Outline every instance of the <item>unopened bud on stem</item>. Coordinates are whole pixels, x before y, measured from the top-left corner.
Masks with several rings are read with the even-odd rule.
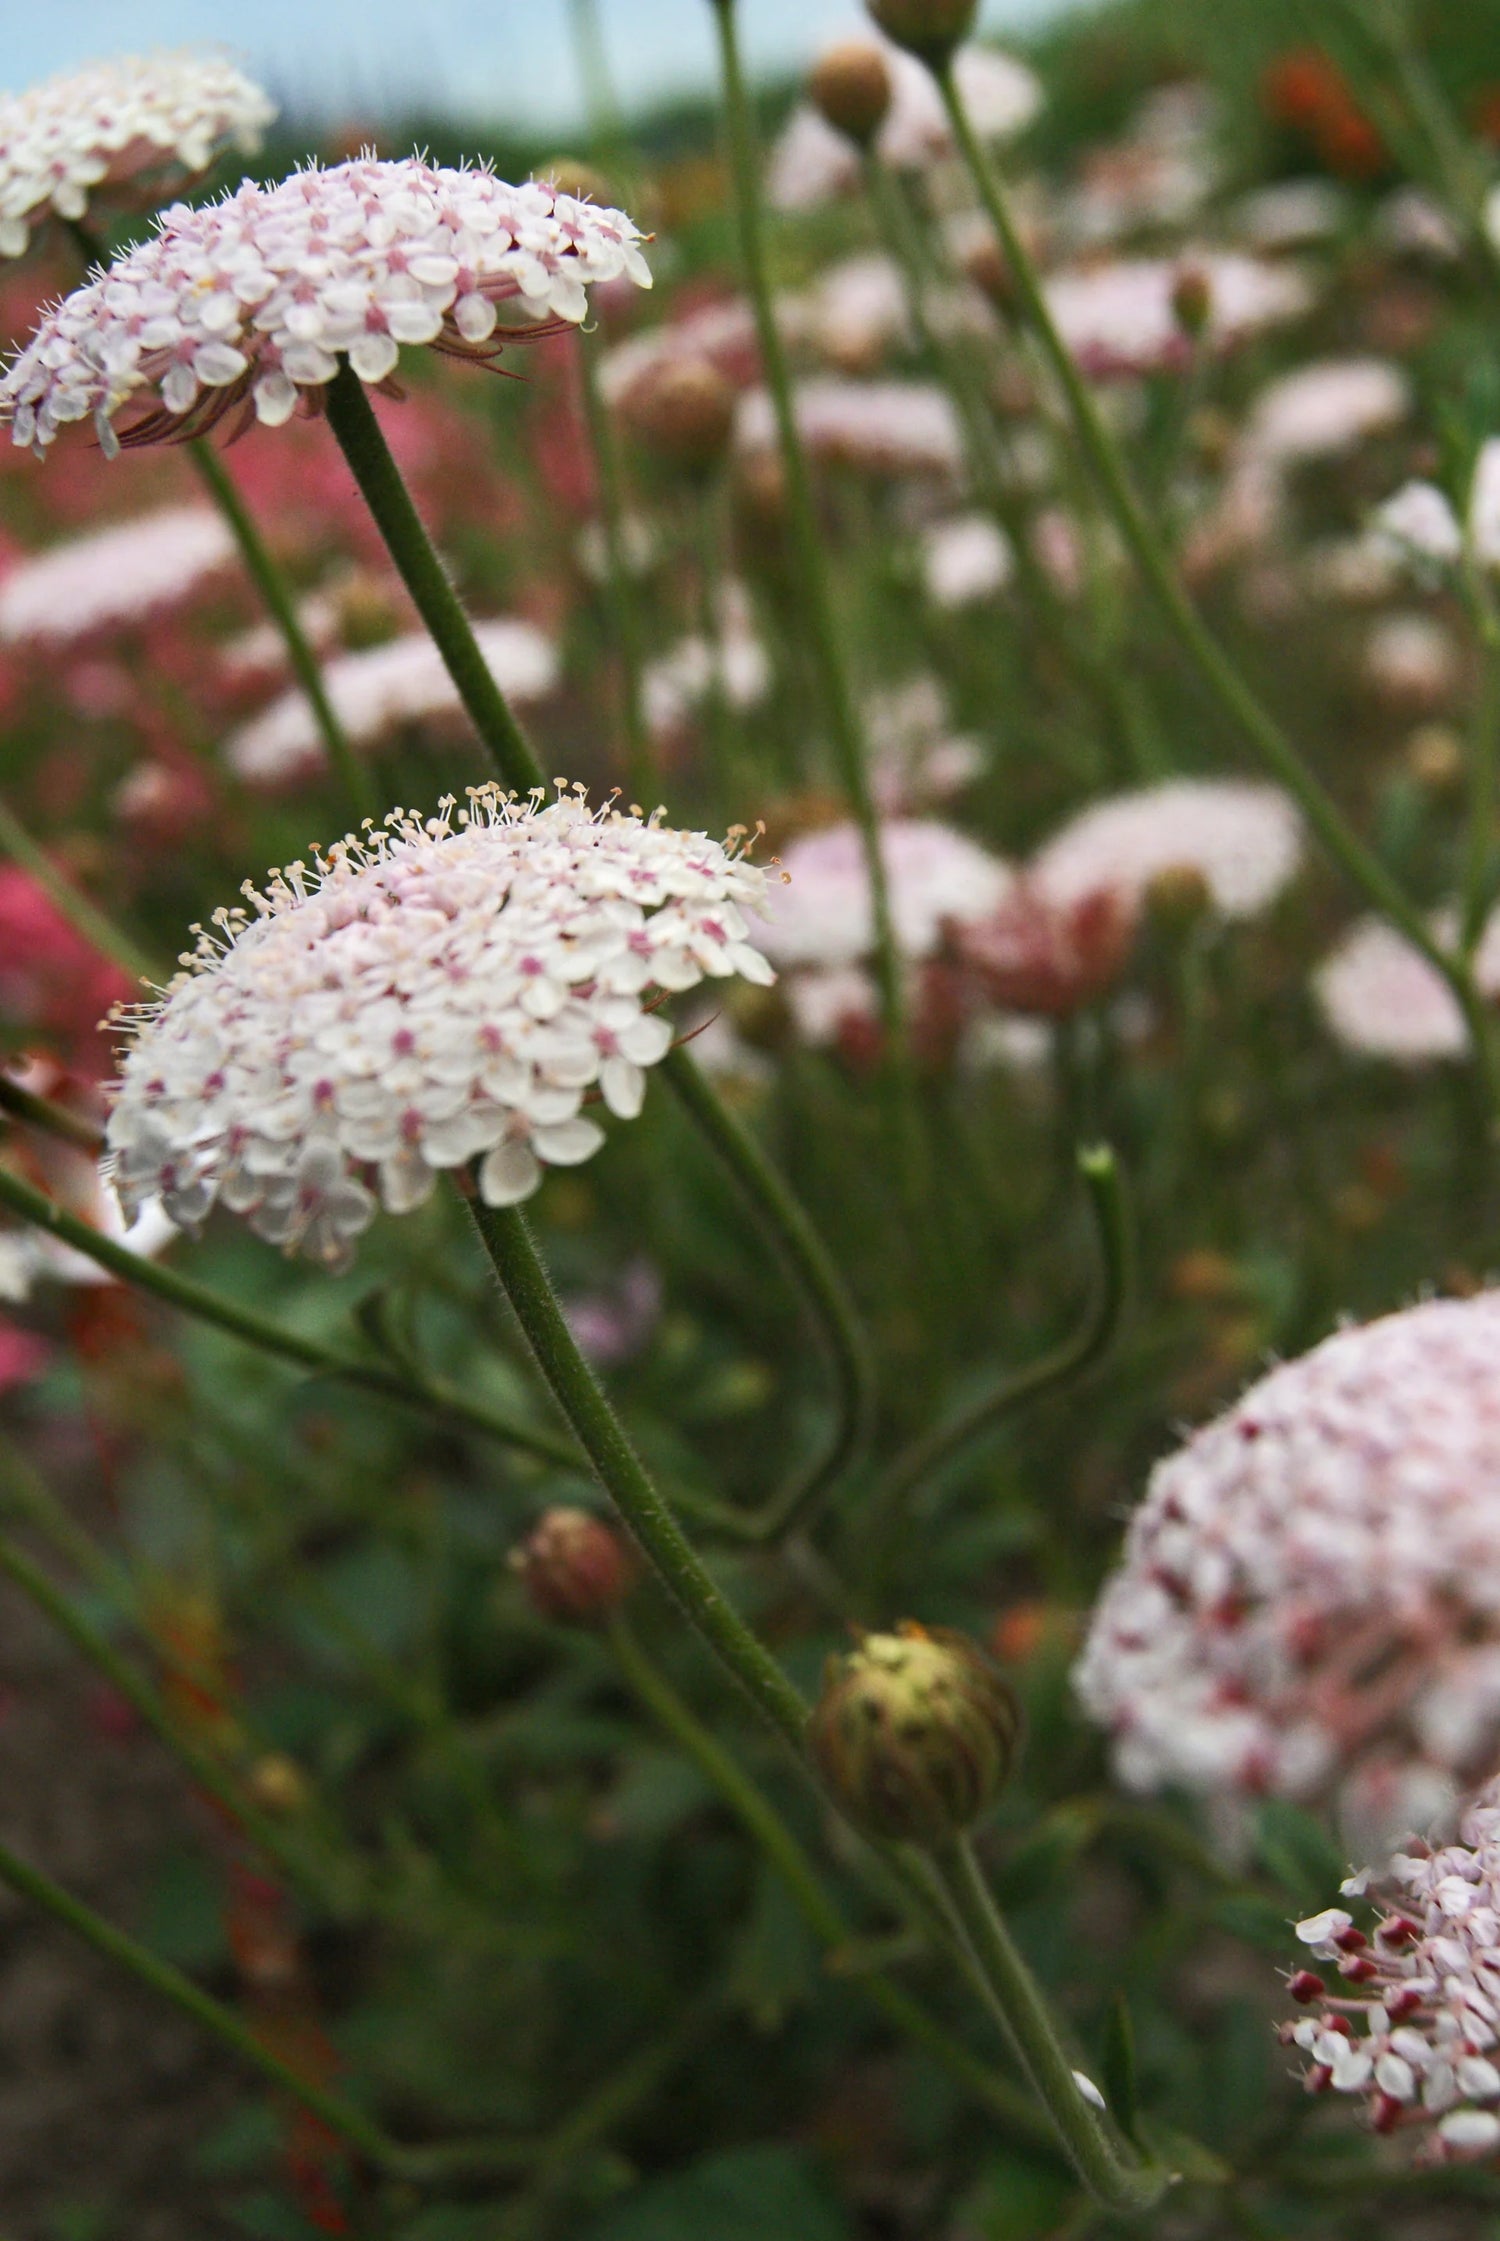
[[[814,66],[808,82],[809,97],[826,121],[862,149],[870,145],[888,113],[892,94],[890,67],[880,49],[866,40],[847,39],[827,49]]]
[[[635,1578],[635,1562],[629,1547],[606,1521],[578,1507],[556,1506],[545,1511],[528,1536],[511,1554],[510,1562],[533,1608],[545,1618],[585,1625],[601,1625],[624,1603]]]
[[[832,1796],[857,1828],[873,1838],[935,1846],[969,1828],[987,1812],[1009,1775],[1019,1738],[1020,1714],[1016,1699],[993,1661],[971,1639],[947,1629],[927,1630],[909,1621],[896,1632],[866,1635],[854,1653],[830,1662],[808,1734],[812,1755]]]
[[[718,369],[705,357],[685,356],[666,363],[632,386],[621,406],[622,417],[638,441],[669,466],[687,474],[703,474],[715,467],[726,453],[734,429],[735,399],[733,390]]]
[[[941,68],[971,33],[977,13],[977,0],[867,0],[869,14],[884,33],[896,44],[908,50],[934,68]]]

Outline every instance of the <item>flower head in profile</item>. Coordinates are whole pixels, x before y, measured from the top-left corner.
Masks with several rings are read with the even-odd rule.
[[[1313,297],[1306,279],[1293,268],[1231,252],[1196,251],[1180,259],[1123,258],[1064,271],[1046,281],[1046,296],[1058,329],[1085,372],[1095,379],[1142,374],[1187,365],[1200,350],[1223,354],[1269,326],[1296,318],[1307,310]],[[1185,280],[1201,289],[1204,311],[1199,332],[1191,334],[1180,313]]]
[[[23,93],[0,96],[0,258],[23,255],[33,231],[50,216],[77,223],[101,200],[115,207],[145,208],[207,172],[224,151],[254,154],[276,112],[269,98],[224,55],[187,51],[114,60],[50,78]]]
[[[435,645],[425,633],[415,633],[342,655],[323,668],[323,684],[338,721],[352,744],[368,746],[399,725],[462,717],[462,702]],[[224,752],[230,767],[253,784],[275,785],[317,769],[325,759],[324,739],[310,704],[300,689],[290,689],[229,737]],[[475,623],[475,639],[491,673],[509,701],[522,705],[545,697],[557,685],[558,659],[554,643],[531,623],[501,618]]]
[[[1039,893],[1055,905],[1073,905],[1104,889],[1112,889],[1136,907],[1144,903],[1154,884],[1164,876],[1187,871],[1199,875],[1213,907],[1223,919],[1250,919],[1270,906],[1297,871],[1302,859],[1302,823],[1291,800],[1273,785],[1229,779],[1178,779],[1105,799],[1084,810],[1034,856],[1028,872]]]
[[[203,432],[228,415],[279,426],[299,408],[314,411],[344,358],[363,382],[377,386],[391,377],[404,343],[490,361],[505,342],[536,336],[585,318],[588,285],[626,275],[642,287],[651,284],[634,225],[621,213],[579,201],[542,182],[510,187],[487,171],[363,157],[325,170],[310,167],[269,188],[251,182],[204,208],[176,205],[159,219],[157,231],[47,313],[30,344],[0,380],[0,417],[10,418],[14,441],[42,452],[66,423],[92,418],[103,450]],[[501,324],[501,305],[514,307],[516,324]]]
[[[204,506],[170,507],[73,538],[28,557],[0,576],[0,642],[54,646],[136,626],[150,615],[178,606],[237,560],[237,551],[231,531],[220,515]]]
[[[1347,1050],[1413,1067],[1465,1055],[1470,1043],[1457,998],[1435,967],[1387,921],[1370,916],[1355,922],[1316,971],[1312,989],[1329,1030]],[[1473,956],[1473,971],[1480,990],[1490,1001],[1500,1000],[1500,914],[1489,922]],[[1437,913],[1429,924],[1438,944],[1451,948],[1458,936],[1457,914],[1450,909]]]
[[[600,1146],[603,1131],[581,1109],[594,1093],[622,1118],[639,1112],[647,1068],[665,1056],[673,1035],[655,1000],[715,976],[770,981],[771,969],[749,941],[743,912],[763,908],[766,874],[746,860],[736,834],[727,845],[612,809],[591,811],[580,792],[522,802],[486,787],[428,820],[393,811],[382,830],[273,875],[264,893],[246,887],[249,909],[223,913],[157,1003],[133,1016],[107,1132],[114,1177],[127,1212],[158,1195],[174,1220],[192,1229],[220,1202],[270,1241],[339,1269],[380,1203],[399,1214],[423,1202],[440,1172],[478,1161],[477,1186],[489,1204],[517,1203],[537,1188],[544,1164],[579,1164]]]
[[[912,381],[864,381],[825,376],[796,384],[793,409],[802,442],[813,458],[878,475],[929,475],[956,480],[962,471],[963,455],[960,428],[949,394],[936,383]],[[774,410],[769,391],[754,389],[741,398],[736,427],[736,444],[744,453],[773,453],[778,440]]]
[[[1500,1386],[1495,1377],[1500,1291],[1431,1302],[1340,1333],[1267,1376],[1157,1468],[1128,1536],[1123,1562],[1098,1603],[1076,1679],[1087,1708],[1113,1732],[1118,1773],[1137,1790],[1177,1783],[1225,1801],[1268,1794],[1336,1802],[1349,1839],[1367,1860],[1449,1807],[1492,1769],[1500,1744]]]
[[[779,966],[823,969],[846,967],[869,955],[874,947],[874,919],[862,839],[854,823],[841,823],[799,836],[781,855],[787,883],[773,898],[761,945]],[[934,819],[892,818],[881,824],[881,847],[896,943],[905,959],[919,961],[933,955],[947,922],[977,918],[996,908],[1012,882],[1009,868],[968,837]]]
[[[1283,2040],[1307,2056],[1307,2089],[1359,2096],[1376,2133],[1421,2129],[1420,2161],[1445,2162],[1492,2157],[1500,2146],[1500,1791],[1491,1783],[1463,1814],[1459,1842],[1435,1849],[1420,1840],[1392,1858],[1381,1877],[1355,1876],[1343,1893],[1370,1915],[1367,1931],[1346,1908],[1332,1907],[1297,1924],[1297,1937],[1342,1981],[1330,1989],[1324,1975],[1304,1967],[1293,1975],[1288,1989],[1308,2013],[1283,2027]]]

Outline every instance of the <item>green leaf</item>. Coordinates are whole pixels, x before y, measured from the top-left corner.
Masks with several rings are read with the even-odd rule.
[[[806,1999],[818,1981],[815,1943],[782,1878],[767,1864],[760,1868],[751,1912],[735,1944],[729,1973],[728,1996],[744,2007],[759,2030],[778,2029],[791,2009]]]
[[[1184,2182],[1216,2186],[1228,2185],[1235,2175],[1229,2165],[1200,2141],[1152,2117],[1144,2116],[1137,2121],[1142,2146],[1158,2162],[1165,2165]]]
[[[1105,2096],[1112,2116],[1127,2138],[1139,2144],[1137,2083],[1134,2032],[1127,2001],[1122,1993],[1117,1995],[1111,2008],[1106,2029],[1102,2057]]]
[[[953,2226],[954,2241],[1037,2241],[1058,2231],[1077,2191],[1061,2171],[1013,2153],[992,2158],[981,2181],[962,2202]]]
[[[643,2188],[585,2228],[577,2241],[852,2241],[852,2229],[846,2215],[822,2181],[810,2157],[800,2150],[763,2144],[718,2154]]]
[[[1348,1870],[1346,1858],[1321,1821],[1299,1807],[1282,1799],[1267,1799],[1255,1810],[1255,1845],[1259,1860],[1304,1911],[1327,1905],[1336,1894]]]

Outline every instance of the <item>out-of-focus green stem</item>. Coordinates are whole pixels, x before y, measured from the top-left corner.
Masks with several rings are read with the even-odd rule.
[[[377,1363],[364,1361],[283,1327],[235,1301],[129,1249],[77,1218],[7,1169],[0,1167],[0,1205],[85,1255],[117,1277],[191,1315],[309,1372],[327,1375],[453,1423],[460,1423],[541,1459],[576,1468],[582,1459],[570,1441],[543,1427],[531,1427],[425,1373],[419,1382]]]
[[[1129,1209],[1123,1182],[1112,1151],[1103,1145],[1080,1150],[1078,1166],[1094,1219],[1101,1267],[1094,1303],[1075,1332],[1038,1361],[1005,1378],[898,1454],[878,1481],[862,1513],[861,1532],[874,1529],[897,1510],[910,1492],[974,1441],[998,1426],[1013,1410],[1077,1378],[1102,1357],[1117,1336],[1129,1304],[1134,1253]]]
[[[330,701],[319,663],[302,627],[291,590],[222,458],[209,442],[198,438],[187,446],[194,465],[236,540],[242,559],[283,642],[294,675],[310,705],[331,764],[342,782],[357,817],[375,819],[380,810],[369,770],[355,752]]]
[[[766,1797],[680,1697],[622,1617],[614,1617],[608,1638],[628,1682],[647,1710],[722,1798],[783,1880],[808,1926],[833,1954],[850,1948],[852,1932],[799,1842]],[[1022,2092],[995,2074],[878,1966],[858,1970],[856,1980],[885,2015],[1029,2146],[1051,2146],[1051,2135]]]
[[[685,1536],[645,1468],[570,1331],[523,1215],[515,1208],[492,1208],[476,1197],[469,1202],[478,1232],[548,1386],[608,1495],[653,1568],[704,1641],[753,1702],[759,1713],[800,1755],[808,1710],[799,1692],[724,1595]]]
[[[1000,240],[1029,325],[1063,391],[1078,442],[1126,546],[1199,675],[1270,769],[1298,802],[1315,834],[1346,876],[1444,978],[1462,1008],[1493,1117],[1500,1112],[1500,1065],[1487,1009],[1465,961],[1435,942],[1420,913],[1382,862],[1350,826],[1275,718],[1265,709],[1203,623],[1133,487],[1124,459],[1053,319],[1032,260],[1012,218],[1007,197],[971,125],[949,61],[934,71],[958,144],[982,204]]]
[[[52,1100],[25,1089],[0,1069],[0,1111],[14,1121],[37,1129],[90,1154],[97,1155],[102,1146],[102,1134],[96,1125]]]
[[[333,1863],[314,1864],[286,1831],[258,1809],[220,1762],[183,1731],[162,1702],[160,1696],[69,1597],[5,1535],[0,1532],[0,1572],[10,1579],[133,1709],[206,1794],[213,1799],[302,1893],[337,1916],[348,1912],[351,1895]]]
[[[1471,600],[1479,640],[1480,680],[1470,739],[1468,797],[1460,947],[1470,965],[1482,937],[1492,897],[1492,865],[1494,861],[1497,759],[1500,755],[1500,618],[1488,586],[1475,568],[1472,573]]]
[[[412,501],[360,379],[345,359],[323,392],[328,421],[398,571],[434,641],[463,704],[504,785],[523,794],[545,786],[542,768],[483,656],[472,627]]]
[[[1009,1934],[967,1839],[960,1836],[934,1854],[933,1861],[955,1921],[982,1972],[991,2003],[1081,2179],[1100,2203],[1126,2215],[1151,2209],[1172,2181],[1168,2169],[1123,2156],[1100,2112],[1082,2092],[1044,1996]]]
[[[133,940],[90,901],[59,868],[4,801],[0,799],[0,852],[8,856],[39,885],[58,911],[90,946],[111,959],[136,980],[151,982],[158,970]]]
[[[680,1103],[736,1181],[792,1279],[817,1332],[834,1381],[836,1417],[826,1443],[757,1511],[738,1511],[724,1503],[691,1502],[693,1512],[730,1537],[751,1542],[771,1541],[808,1519],[822,1498],[866,1449],[875,1408],[874,1371],[865,1337],[840,1275],[804,1209],[745,1126],[729,1112],[686,1049],[679,1046],[663,1062],[664,1075]]]
[[[739,49],[735,0],[711,0],[718,29],[729,147],[745,279],[754,311],[762,366],[776,421],[785,486],[787,512],[806,625],[820,681],[839,774],[861,832],[872,903],[883,1025],[897,1077],[908,1079],[904,992],[880,837],[880,823],[872,791],[861,726],[827,576],[808,469],[797,423],[787,364],[776,317],[765,254],[758,156]]]
[[[621,711],[625,741],[627,782],[632,800],[648,813],[654,806],[658,779],[654,746],[644,718],[641,684],[643,661],[639,616],[625,545],[625,513],[619,446],[599,381],[599,337],[592,328],[580,331],[578,359],[580,387],[594,461],[606,568],[606,589],[619,661]]]

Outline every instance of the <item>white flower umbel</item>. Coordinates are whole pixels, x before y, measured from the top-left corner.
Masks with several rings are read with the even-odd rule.
[[[794,414],[803,444],[815,458],[878,475],[930,475],[957,481],[963,470],[963,439],[951,397],[938,384],[914,381],[863,381],[826,377],[797,383],[793,392]],[[768,390],[752,390],[740,398],[735,427],[736,445],[744,453],[775,452],[779,438],[773,404]]]
[[[799,836],[781,857],[788,884],[774,893],[762,945],[779,966],[842,969],[869,955],[874,947],[874,924],[867,869],[859,834],[853,823],[843,823]],[[892,818],[882,822],[880,837],[897,945],[904,959],[921,960],[936,951],[945,922],[980,918],[995,908],[1008,892],[1013,876],[1008,867],[967,837],[935,819]]]
[[[189,598],[207,580],[235,562],[237,550],[231,530],[220,515],[203,507],[168,508],[61,543],[17,563],[0,580],[0,642],[63,645],[106,631],[128,628]]]
[[[1500,568],[1500,438],[1489,438],[1479,449],[1471,482],[1465,523],[1461,524],[1447,494],[1430,482],[1414,480],[1404,485],[1376,511],[1374,530],[1392,551],[1421,571],[1450,568],[1468,553],[1475,563],[1489,569]]]
[[[1084,810],[1033,857],[1029,876],[1053,903],[1073,904],[1104,890],[1114,890],[1133,903],[1143,902],[1152,884],[1165,874],[1191,870],[1202,878],[1212,905],[1224,919],[1249,919],[1270,906],[1302,864],[1302,822],[1290,798],[1270,784],[1226,779],[1178,779],[1108,798]]]
[[[402,345],[428,346],[484,361],[504,345],[584,320],[588,285],[624,276],[649,287],[638,231],[624,214],[579,201],[544,183],[509,186],[486,171],[364,157],[326,170],[307,169],[269,188],[248,182],[216,204],[167,210],[153,235],[47,314],[32,341],[0,380],[0,417],[10,418],[14,441],[43,451],[64,424],[92,418],[103,450],[204,431],[229,412],[278,426],[302,404],[315,410],[344,357],[362,381],[377,386],[393,374]],[[519,323],[500,324],[499,305],[513,305]]]
[[[1465,1056],[1469,1048],[1468,1032],[1456,997],[1433,965],[1385,920],[1367,915],[1348,930],[1313,975],[1313,992],[1331,1033],[1347,1050],[1413,1067]],[[1473,956],[1473,972],[1481,994],[1493,1003],[1500,995],[1500,914],[1492,915]],[[1458,939],[1458,914],[1450,909],[1435,914],[1429,922],[1434,939],[1445,949],[1453,949]]]
[[[1419,2160],[1440,2162],[1492,2158],[1500,2147],[1500,1794],[1492,1783],[1476,1798],[1461,1820],[1461,1841],[1435,1850],[1422,1841],[1394,1857],[1380,1878],[1353,1877],[1344,1895],[1377,1911],[1365,1931],[1346,1908],[1332,1907],[1297,1924],[1297,1937],[1343,1981],[1333,1990],[1310,1968],[1295,1972],[1288,1989],[1308,2014],[1283,2028],[1283,2040],[1305,2053],[1308,2090],[1360,2096],[1374,2131],[1384,2134],[1415,2127],[1422,2132]]]
[[[224,151],[255,154],[276,111],[268,96],[223,55],[189,51],[118,59],[54,77],[24,92],[0,96],[0,258],[23,255],[33,230],[50,215],[75,223],[86,219],[95,200],[139,209],[207,172]]]
[[[748,940],[744,912],[763,909],[766,874],[743,857],[739,833],[726,844],[609,809],[590,810],[580,791],[521,802],[490,787],[428,820],[392,811],[384,829],[274,874],[264,892],[246,887],[249,909],[221,913],[157,1004],[133,1016],[107,1134],[113,1174],[127,1213],[156,1195],[176,1222],[193,1229],[221,1202],[263,1237],[338,1270],[380,1203],[397,1214],[421,1204],[439,1172],[479,1160],[478,1187],[489,1204],[515,1204],[536,1190],[544,1164],[578,1164],[598,1149],[603,1131],[580,1109],[592,1092],[622,1118],[640,1111],[647,1068],[665,1056],[673,1036],[654,999],[733,973],[765,984],[772,970]]]
[[[1098,263],[1056,274],[1044,283],[1048,304],[1061,335],[1086,374],[1095,379],[1136,375],[1188,365],[1198,349],[1223,354],[1269,327],[1299,317],[1310,308],[1314,295],[1307,278],[1293,267],[1229,252],[1193,249],[1175,260],[1138,258]],[[1202,333],[1193,341],[1175,309],[1178,289],[1187,277],[1203,285],[1207,309]]]
[[[1118,1773],[1137,1790],[1176,1784],[1225,1800],[1269,1794],[1337,1802],[1348,1838],[1367,1860],[1468,1792],[1493,1769],[1500,1738],[1500,1291],[1436,1301],[1343,1332],[1267,1376],[1157,1468],[1129,1531],[1122,1564],[1099,1600],[1076,1678],[1086,1707],[1113,1732]]]
[[[343,655],[323,669],[323,684],[343,731],[352,744],[368,745],[401,725],[462,715],[462,702],[436,647],[425,633],[413,633],[383,645]],[[290,689],[230,737],[225,747],[226,759],[237,774],[255,784],[279,784],[318,768],[326,756],[323,735],[309,701],[299,689]],[[509,701],[522,706],[545,697],[557,685],[558,659],[554,643],[531,624],[504,618],[475,624],[475,637],[491,673]]]

